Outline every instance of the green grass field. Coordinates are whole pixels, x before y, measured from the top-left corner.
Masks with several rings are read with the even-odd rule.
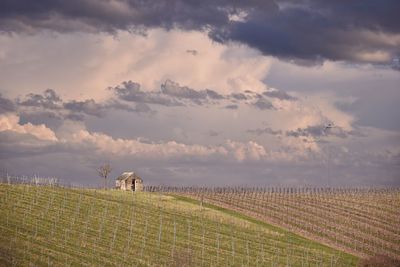
[[[285,230],[254,219],[237,212],[207,204],[201,207],[198,201],[186,197],[155,193],[135,193],[110,190],[74,189],[54,187],[0,184],[0,265],[11,266],[356,266],[358,258],[298,236]]]

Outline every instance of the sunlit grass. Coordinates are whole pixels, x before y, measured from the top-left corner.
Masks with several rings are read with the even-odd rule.
[[[182,266],[186,264],[193,266],[325,266],[355,266],[357,258],[292,234],[287,231],[261,222],[235,212],[209,205],[200,206],[198,201],[171,195],[157,193],[127,192],[111,190],[69,189],[57,187],[0,184],[0,263],[9,266],[83,266]]]

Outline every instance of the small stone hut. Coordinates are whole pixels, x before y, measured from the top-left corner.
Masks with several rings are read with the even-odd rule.
[[[125,172],[120,175],[120,176],[116,178],[116,189],[131,191],[143,191],[143,180],[137,175],[133,172]]]

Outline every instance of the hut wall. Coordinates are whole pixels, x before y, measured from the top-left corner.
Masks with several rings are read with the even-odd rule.
[[[143,184],[141,180],[139,179],[135,179],[135,191],[143,191]]]

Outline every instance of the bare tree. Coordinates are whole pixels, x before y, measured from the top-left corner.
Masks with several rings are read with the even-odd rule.
[[[108,188],[107,187],[107,178],[110,173],[112,170],[112,169],[109,163],[106,163],[97,168],[98,175],[102,178],[104,178],[104,189]]]

